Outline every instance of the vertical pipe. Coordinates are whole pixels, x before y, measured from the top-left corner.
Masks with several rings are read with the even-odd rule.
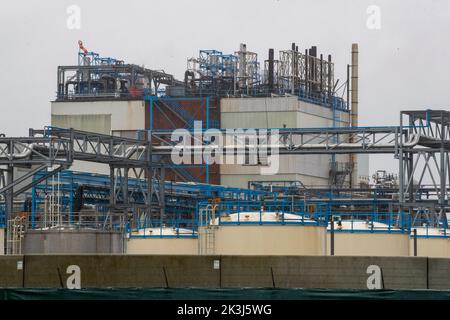
[[[308,60],[308,49],[305,49],[305,93],[307,93],[309,88],[309,83],[308,85],[309,80],[309,76],[308,67],[309,69]]]
[[[323,90],[323,54],[320,54],[320,93],[322,96]]]
[[[116,201],[115,200],[115,170],[113,166],[110,166],[110,200],[109,198],[110,212],[112,213],[115,206]]]
[[[314,83],[311,90],[317,92],[318,90],[317,79],[318,81],[317,68],[317,61],[313,58],[317,58],[317,48],[316,46],[312,46],[311,48],[310,55],[313,57],[311,67],[312,67],[312,71],[311,76],[312,74],[312,79]]]
[[[346,91],[347,97],[347,108],[350,108],[350,66],[351,65],[347,64],[347,93]]]
[[[330,237],[330,255],[333,256],[334,256],[334,219],[332,214],[330,219],[331,223],[330,230],[331,230]]]
[[[9,252],[8,248],[8,244],[7,240],[9,236],[8,233],[10,231],[8,228],[8,222],[13,216],[13,203],[14,197],[13,195],[14,191],[14,187],[13,187],[9,189],[11,190],[6,191],[5,196],[6,207],[5,220],[6,225],[4,239],[4,248],[6,249],[5,254],[13,253],[15,252]],[[14,167],[12,166],[8,166],[7,173],[7,184],[5,185],[10,185],[13,183],[14,177]],[[12,155],[13,151],[12,148],[10,148],[10,152]]]
[[[159,187],[160,207],[160,216],[161,224],[162,226],[162,221],[165,215],[165,169],[166,168],[162,167],[160,169],[160,178]]]
[[[445,154],[446,156],[445,147],[445,136],[446,129],[444,113],[441,110],[441,115],[440,124],[437,124],[437,126],[440,126],[441,137],[440,156],[440,168],[439,173],[440,183],[440,187],[439,204],[441,207],[441,212],[444,215],[440,217],[441,222],[448,219],[445,217],[445,209],[442,208],[446,205],[446,177]]]
[[[269,49],[268,68],[268,88],[269,94],[273,93],[274,85],[274,49],[270,48],[272,49]]]
[[[209,113],[210,105],[210,100],[208,95],[206,98],[206,129],[209,129],[210,126],[209,121],[209,117],[210,117]],[[209,162],[206,162],[206,176],[205,183],[209,183]]]
[[[417,229],[413,229],[414,246],[414,256],[417,257]]]
[[[128,182],[129,168],[125,167],[124,170],[122,189],[123,191],[123,201],[125,206],[127,206],[129,202],[128,195]]]
[[[295,63],[296,58],[295,47],[295,43],[292,43],[291,52],[292,55],[291,56],[292,61],[291,62],[291,76],[292,74],[291,81],[291,94],[295,95],[295,68],[296,70]]]
[[[334,85],[332,77],[332,57],[329,53],[328,58],[328,66],[327,64],[328,70],[328,77],[327,82],[328,86],[328,93],[329,101],[331,101],[332,94],[333,94],[332,90]]]
[[[351,92],[351,127],[358,127],[358,43],[353,43],[352,46],[352,58],[351,87],[352,85]],[[352,172],[351,187],[356,187],[358,181],[357,162],[357,156],[352,154],[351,157],[351,165],[353,169]],[[351,142],[354,142],[354,138],[352,137]]]
[[[398,135],[399,142],[398,145],[399,145],[398,149],[399,169],[399,196],[400,212],[403,208],[404,202],[404,180],[403,159],[403,112],[401,112],[400,117],[400,132]]]

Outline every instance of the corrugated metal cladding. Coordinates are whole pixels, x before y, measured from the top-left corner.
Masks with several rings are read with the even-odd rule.
[[[64,128],[72,128],[85,131],[101,133],[102,134],[107,134],[107,135],[111,133],[111,114],[85,114],[83,115],[52,115],[51,122],[53,126]]]
[[[300,100],[296,97],[272,97],[268,98],[256,97],[250,98],[221,98],[221,128],[281,128],[285,127],[293,128],[345,127],[349,126],[349,113],[340,111],[333,113],[332,109]],[[276,175],[261,175],[261,166],[221,165],[221,183],[228,186],[246,188],[249,181],[265,181],[276,180],[301,181],[307,185],[327,185],[329,181],[331,155],[280,155],[278,169]],[[336,161],[345,163],[349,161],[348,155],[336,155]]]
[[[179,98],[175,99],[167,99],[167,103],[160,103],[153,101],[151,107],[149,101],[146,102],[145,111],[145,125],[146,129],[158,130],[156,129],[173,130],[179,128],[187,128],[192,127],[194,121],[202,121],[204,127],[206,126],[207,106],[206,98],[199,97],[186,99]],[[208,182],[212,184],[220,184],[220,169],[219,165],[210,165],[207,171],[205,167],[197,168],[183,168],[184,176],[192,176],[196,182]],[[220,115],[219,98],[209,97],[209,126],[212,127],[220,128]],[[186,181],[181,174],[170,169],[166,169],[165,176],[167,181]],[[150,118],[154,119],[150,125]]]

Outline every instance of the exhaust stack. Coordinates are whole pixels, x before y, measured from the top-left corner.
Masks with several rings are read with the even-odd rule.
[[[351,127],[358,127],[358,43],[353,43],[352,46],[352,54],[351,77]],[[357,186],[358,182],[357,157],[358,156],[352,154],[350,159],[352,168],[351,181],[351,187],[353,188]],[[354,142],[354,138],[352,138],[352,142]]]

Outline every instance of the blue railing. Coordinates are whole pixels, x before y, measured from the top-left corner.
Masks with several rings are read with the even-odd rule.
[[[302,201],[288,202],[290,201],[253,201],[249,202],[243,201],[224,201],[213,205],[215,211],[207,210],[208,203],[200,203],[197,209],[197,217],[202,225],[211,223],[217,225],[240,225],[244,224],[255,225],[286,225],[290,224],[299,225],[305,225],[326,226],[328,213],[328,206],[321,204],[309,204]]]
[[[351,211],[349,212],[329,212],[333,214],[334,222],[334,232],[365,233],[400,233],[409,234],[411,229],[411,220],[409,215],[403,212],[400,213],[396,212],[385,212],[381,213]],[[328,232],[331,232],[331,221],[328,226]]]
[[[417,233],[417,238],[450,238],[450,231],[447,221],[432,221],[425,219],[415,219],[414,224],[411,228],[411,237],[413,237],[413,230],[416,229]]]
[[[197,229],[195,220],[189,219],[176,219],[164,221],[154,220],[152,221],[146,217],[143,219],[137,219],[136,224],[133,226],[127,225],[127,234],[129,238],[198,238]]]

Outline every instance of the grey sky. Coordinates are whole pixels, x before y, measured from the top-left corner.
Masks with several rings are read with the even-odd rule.
[[[26,135],[29,127],[39,128],[50,123],[50,100],[54,100],[56,87],[56,66],[61,65],[77,64],[77,40],[82,39],[89,50],[155,69],[163,69],[181,79],[186,67],[186,58],[197,55],[199,49],[215,49],[232,53],[238,48],[240,42],[245,42],[249,50],[257,52],[261,61],[267,58],[268,47],[277,50],[289,49],[291,42],[296,42],[301,50],[317,44],[319,53],[333,54],[337,77],[343,78],[350,59],[351,42],[358,42],[360,51],[360,125],[397,124],[400,109],[447,108],[450,104],[450,91],[447,76],[450,71],[450,44],[447,37],[450,32],[450,0],[411,1],[389,0],[337,0],[321,1],[269,0],[247,1],[243,0],[149,1],[138,0],[116,1],[22,1],[2,2],[0,12],[0,89],[1,101],[0,131],[9,135]],[[81,30],[70,30],[66,27],[67,7],[72,4],[81,6]],[[369,5],[378,5],[381,10],[381,30],[371,30],[366,27],[368,16],[366,10]],[[389,156],[371,157],[371,169],[383,167],[395,170],[396,162]]]

